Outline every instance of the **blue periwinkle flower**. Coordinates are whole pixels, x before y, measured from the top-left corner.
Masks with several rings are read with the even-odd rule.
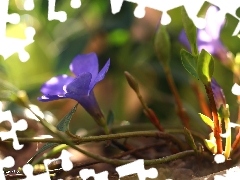
[[[225,18],[224,14],[221,14],[217,7],[213,6],[211,6],[207,9],[205,20],[206,18],[206,27],[203,29],[198,29],[197,32],[197,42],[199,53],[203,48],[211,54],[215,56],[224,63],[227,64],[229,59],[227,55],[228,51],[223,45],[220,39],[220,33],[223,26],[225,22]],[[179,39],[181,43],[183,43],[190,51],[190,45],[187,39],[185,31],[182,31],[180,34]]]
[[[91,54],[78,55],[74,58],[70,65],[70,70],[76,77],[69,76],[64,74],[50,79],[46,83],[42,85],[41,90],[43,96],[37,99],[44,102],[56,100],[60,99],[69,98],[75,100],[96,120],[102,119],[103,115],[95,98],[93,90],[94,86],[100,81],[103,80],[109,68],[110,64],[110,60],[109,59],[99,73],[98,59],[95,53],[89,53]]]

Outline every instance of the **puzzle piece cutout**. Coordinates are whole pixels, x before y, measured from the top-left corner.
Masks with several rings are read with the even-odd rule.
[[[34,42],[33,38],[35,34],[35,29],[32,27],[27,27],[25,30],[26,39],[22,39],[7,37],[6,34],[6,26],[7,22],[12,23],[10,24],[15,24],[19,23],[20,19],[20,17],[18,13],[8,14],[8,12],[9,0],[1,0],[0,3],[0,42],[1,40],[0,47],[0,55],[2,55],[4,59],[6,59],[15,53],[18,53],[19,59],[23,62],[27,61],[30,57],[28,53],[26,52],[24,48],[30,44]]]
[[[240,7],[240,1],[238,0],[227,0],[229,1],[221,0],[205,0],[208,2],[220,8],[220,12],[226,15],[226,14],[230,14],[231,15],[238,20],[238,24],[233,33],[232,36],[235,36],[239,34],[240,32],[240,16],[239,18],[236,14],[237,9]]]
[[[48,20],[50,21],[55,20],[59,20],[61,22],[65,22],[67,19],[67,13],[64,11],[60,11],[56,12],[55,10],[56,0],[48,0]],[[81,0],[71,0],[70,4],[72,8],[80,8],[81,4]]]
[[[14,166],[15,162],[13,158],[14,157],[8,156],[3,159],[0,159],[0,179],[2,180],[6,180],[3,169],[6,168],[10,168]]]
[[[194,1],[194,7],[192,4],[192,0],[168,0],[166,4],[166,0],[157,0],[159,1],[153,0],[125,0],[129,2],[136,3],[137,5],[136,10],[135,8],[134,14],[136,17],[141,18],[145,16],[145,9],[146,7],[154,9],[162,12],[161,23],[161,24],[166,25],[170,23],[171,22],[171,18],[167,12],[168,11],[181,6],[184,6],[188,15],[193,21],[196,27],[200,29],[203,29],[206,25],[206,20],[203,18],[197,17],[197,15],[199,11],[204,3],[204,2],[208,2],[220,8],[221,14],[222,12],[225,16],[227,13],[229,14],[236,18],[239,22],[232,35],[235,36],[239,33],[240,29],[240,16],[239,18],[236,14],[236,10],[240,7],[240,1],[238,0],[228,0],[230,1],[222,0],[198,0]],[[110,0],[112,12],[114,14],[118,13],[121,9],[124,0],[115,0]]]
[[[19,150],[22,149],[23,145],[20,145],[17,136],[16,131],[23,131],[27,129],[28,125],[26,121],[27,120],[22,119],[16,122],[13,121],[13,119],[12,114],[10,110],[3,112],[0,111],[0,123],[4,121],[8,121],[11,125],[11,130],[7,132],[0,132],[0,137],[2,140],[3,141],[7,139],[13,139],[13,147],[15,150]]]
[[[81,180],[86,180],[91,177],[95,178],[93,179],[96,180],[108,180],[108,172],[106,171],[101,172],[96,174],[94,169],[83,169],[79,171],[79,176],[83,179]]]
[[[57,160],[61,160],[61,165],[63,170],[65,171],[69,171],[73,168],[73,164],[70,159],[70,158],[72,155],[72,154],[65,150],[62,150],[61,154],[58,158],[52,159],[46,159],[43,161],[46,171],[46,172],[39,174],[35,175],[33,174],[34,170],[33,166],[30,164],[25,164],[22,169],[24,174],[26,175],[26,178],[22,179],[25,180],[51,180],[50,176],[49,171],[48,165],[52,162]]]
[[[134,15],[139,18],[140,18],[144,17],[145,13],[145,7],[151,8],[162,12],[161,23],[161,24],[166,25],[170,23],[171,22],[171,18],[167,12],[168,11],[181,6],[184,6],[188,14],[191,19],[194,19],[195,25],[198,27],[203,28],[204,19],[202,18],[197,17],[197,13],[198,13],[205,0],[198,0],[194,2],[194,6],[192,6],[192,1],[190,0],[177,0],[179,1],[173,0],[168,0],[168,3],[165,2],[165,0],[157,0],[159,1],[151,0],[147,0],[149,1],[143,0],[125,0],[137,4],[137,6],[134,12]],[[111,0],[112,13],[115,14],[120,11],[122,5],[124,0],[115,0]]]
[[[34,0],[25,0],[24,4],[24,8],[25,10],[30,11],[34,9]]]
[[[130,175],[135,174],[137,174],[139,180],[145,180],[147,178],[152,178],[150,179],[157,178],[158,174],[158,170],[157,172],[156,168],[151,168],[146,170],[144,166],[144,160],[142,159],[140,159],[133,162],[117,167],[116,170],[118,172],[119,176],[119,178]]]

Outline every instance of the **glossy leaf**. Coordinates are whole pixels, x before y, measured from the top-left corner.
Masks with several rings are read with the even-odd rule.
[[[198,79],[200,78],[198,78],[197,69],[197,57],[194,56],[185,50],[183,49],[180,51],[182,63],[185,69],[193,76]]]
[[[214,61],[212,56],[207,51],[203,49],[200,54],[198,58],[197,70],[199,79],[204,83],[202,84],[206,84],[205,85],[211,82],[211,80],[214,70]]]
[[[78,104],[78,102],[69,113],[60,121],[56,127],[59,131],[63,131],[64,132],[68,130],[68,127],[73,115],[76,111]]]
[[[212,120],[213,119],[211,119],[207,116],[204,115],[200,113],[199,114],[201,118],[207,125],[211,127],[211,129],[214,129],[214,124]]]
[[[192,54],[196,56],[198,55],[197,40],[197,29],[193,22],[189,17],[184,7],[182,7],[182,16],[183,26],[187,36],[187,38],[189,42],[191,48]]]
[[[68,114],[60,121],[56,127],[58,130],[64,132],[68,130],[68,127],[73,115],[76,111],[78,104],[76,104]],[[44,144],[30,160],[29,159],[27,163],[32,163],[36,156],[48,149],[56,146],[60,144],[57,143],[48,143]]]

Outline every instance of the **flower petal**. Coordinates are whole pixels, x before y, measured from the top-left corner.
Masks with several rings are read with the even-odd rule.
[[[65,93],[63,89],[63,86],[68,84],[73,81],[74,78],[66,75],[62,75],[60,76],[54,77],[52,78],[44,84],[42,86],[40,92],[41,90],[42,94],[47,95],[64,95]]]
[[[220,32],[221,29],[224,24],[225,20],[225,18],[224,14],[219,11],[217,7],[213,6],[210,6],[207,11],[206,16],[206,25],[205,29],[208,34],[215,40],[219,38]]]
[[[95,79],[92,79],[92,80],[89,87],[89,91],[91,91],[96,84],[100,81],[104,79],[105,75],[107,72],[109,68],[110,64],[110,59],[109,59],[101,70],[98,74]]]
[[[88,96],[89,94],[89,85],[92,78],[91,72],[90,74],[89,72],[81,75],[74,79],[71,83],[66,86],[66,92],[65,96],[69,98],[73,99],[79,102],[79,99],[83,96]]]
[[[198,45],[204,42],[209,43],[210,43],[214,40],[213,39],[205,30],[198,30],[197,35],[197,37]]]
[[[97,102],[93,91],[90,91],[89,95],[87,96],[82,96],[80,97],[78,102],[79,102],[84,109],[93,117],[95,118],[93,119],[98,119],[103,116],[101,111]]]
[[[226,101],[224,93],[222,89],[215,79],[213,78],[212,77],[211,83],[211,87],[213,92],[214,98],[215,103],[218,110],[221,106],[221,105],[226,106]]]
[[[88,72],[92,74],[92,78],[96,79],[94,78],[97,76],[98,72],[98,59],[95,53],[88,53],[90,54],[77,55],[73,60],[69,67],[72,72],[77,76],[82,75],[80,74]]]
[[[186,31],[182,30],[179,36],[179,40],[188,50],[192,49],[190,47],[190,45],[185,32]]]
[[[65,95],[44,95],[42,96],[37,98],[39,101],[46,102],[55,100],[62,99],[66,98]]]

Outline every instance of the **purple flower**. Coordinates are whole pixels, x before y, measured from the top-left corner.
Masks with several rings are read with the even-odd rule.
[[[41,90],[43,96],[38,98],[39,101],[45,102],[50,101],[67,98],[73,99],[77,101],[94,119],[98,119],[103,116],[94,95],[93,89],[96,84],[103,79],[109,68],[110,64],[110,60],[109,59],[99,73],[98,66],[98,59],[95,53],[89,53],[91,54],[79,55],[75,57],[70,65],[70,69],[76,77],[72,77],[67,75],[62,75],[52,78],[42,85]]]
[[[211,87],[213,92],[215,104],[216,104],[216,108],[218,109],[223,105],[225,108],[226,106],[226,101],[224,93],[222,89],[219,85],[214,78],[212,78],[211,83]]]
[[[217,7],[213,6],[211,6],[207,9],[205,20],[206,18],[206,27],[203,29],[198,29],[197,32],[197,43],[199,52],[203,49],[207,50],[209,53],[215,56],[219,59],[224,62],[228,61],[227,50],[223,45],[221,41],[220,40],[220,32],[225,22],[225,16],[219,11]],[[185,31],[181,31],[179,38],[180,42],[182,42],[190,51],[190,45],[187,39]]]

